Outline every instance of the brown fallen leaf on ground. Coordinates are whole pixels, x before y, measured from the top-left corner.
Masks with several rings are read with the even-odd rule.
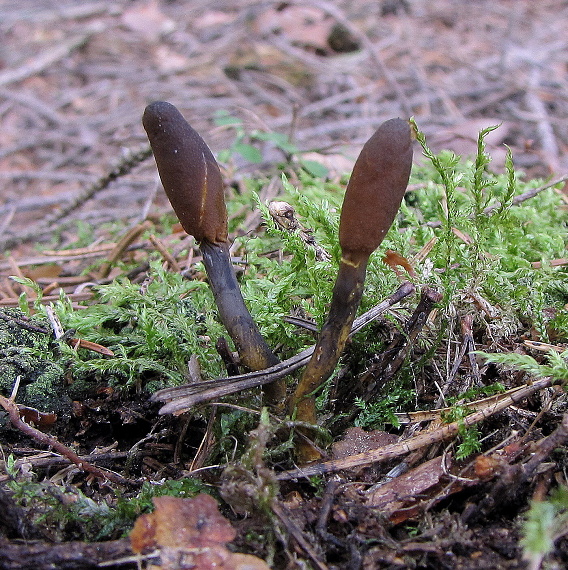
[[[47,413],[39,411],[35,408],[22,405],[17,405],[20,416],[25,422],[43,428],[53,425],[57,420],[57,415],[54,413]]]
[[[434,490],[440,491],[439,487],[450,466],[450,459],[447,455],[437,457],[414,468],[379,487],[366,496],[366,505],[373,507],[378,507],[382,513],[394,524],[399,524],[416,514],[414,508],[426,499],[430,500],[435,495]]]
[[[132,550],[136,553],[158,552],[160,563],[148,567],[154,570],[175,570],[183,568],[191,568],[195,570],[269,570],[268,565],[261,559],[252,555],[233,553],[225,545],[236,537],[236,532],[228,520],[219,513],[217,502],[208,494],[201,494],[191,499],[185,499],[168,496],[155,497],[153,501],[155,508],[154,512],[139,516],[130,535]]]

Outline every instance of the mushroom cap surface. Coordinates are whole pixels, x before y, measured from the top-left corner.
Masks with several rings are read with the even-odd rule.
[[[340,218],[339,240],[344,257],[351,259],[369,255],[379,246],[393,222],[398,211],[408,183],[413,156],[411,128],[408,122],[398,118],[385,121],[364,145],[356,162],[346,190]]]
[[[201,137],[187,122],[175,106],[166,102],[154,102],[146,107],[142,121],[150,142],[164,189],[185,231],[200,241],[207,240],[212,243],[227,242],[227,217],[222,176],[218,165],[208,146]]]

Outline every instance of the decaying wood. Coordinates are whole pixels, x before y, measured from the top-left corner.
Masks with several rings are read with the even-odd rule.
[[[70,542],[55,544],[43,541],[28,540],[24,541],[10,541],[0,537],[0,570],[52,570],[56,568],[60,570],[93,570],[99,568],[100,563],[132,556],[129,539],[123,539],[98,543]],[[116,568],[126,568],[123,566],[116,566]]]

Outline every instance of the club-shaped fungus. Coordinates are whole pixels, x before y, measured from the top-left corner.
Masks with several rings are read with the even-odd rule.
[[[356,162],[345,194],[340,220],[339,238],[342,255],[327,319],[321,330],[314,352],[303,373],[290,403],[290,410],[298,421],[316,424],[315,398],[314,393],[332,374],[346,343],[363,291],[368,261],[371,254],[381,243],[397,213],[408,183],[412,162],[412,143],[411,128],[408,122],[401,119],[391,119],[382,124],[364,146]],[[299,459],[304,462],[319,459],[319,452],[307,444],[300,443],[298,450]]]
[[[147,133],[164,189],[185,231],[197,240],[221,320],[234,342],[242,363],[251,370],[262,370],[278,363],[278,359],[269,348],[252,318],[244,302],[230,258],[227,230],[227,214],[224,197],[224,185],[219,167],[208,146],[174,106],[166,102],[154,102],[146,108],[143,117],[143,125]],[[274,405],[281,404],[285,396],[285,386],[281,381],[267,386],[265,390],[267,401]]]

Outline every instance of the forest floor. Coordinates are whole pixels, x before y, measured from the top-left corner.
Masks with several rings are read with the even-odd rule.
[[[526,179],[563,179],[568,173],[568,3],[563,0],[355,0],[345,1],[303,0],[284,2],[238,0],[34,1],[0,0],[0,177],[3,189],[0,199],[0,310],[18,306],[22,292],[34,296],[29,287],[12,282],[8,276],[32,277],[44,290],[44,300],[57,301],[60,286],[77,307],[92,297],[87,282],[105,282],[121,273],[116,267],[107,274],[83,274],[87,264],[113,254],[117,235],[172,211],[158,180],[140,118],[147,104],[160,99],[175,104],[216,153],[252,140],[251,133],[283,133],[295,147],[295,154],[322,161],[335,181],[350,170],[361,146],[386,118],[413,117],[434,151],[448,149],[462,156],[474,155],[480,129],[499,124],[486,140],[495,171],[504,171],[507,146]],[[513,420],[506,414],[492,418],[493,442],[501,438],[503,455],[481,455],[453,471],[440,451],[440,441],[407,457],[412,475],[391,492],[422,497],[416,504],[399,503],[384,510],[382,518],[358,501],[358,476],[366,487],[389,470],[346,472],[322,480],[319,496],[301,479],[282,482],[274,513],[279,522],[274,568],[525,568],[519,534],[531,498],[543,498],[553,484],[566,481],[564,453],[552,459],[542,451],[546,435],[563,444],[562,405],[552,406],[552,387],[547,397],[532,394],[522,405],[514,399],[516,427],[531,425],[531,436],[520,442],[504,424]],[[132,554],[129,540],[116,537],[96,546],[26,524],[24,507],[0,493],[0,568],[89,568]],[[79,420],[79,410],[67,429],[56,429],[60,442],[94,458],[102,446],[115,460],[146,435],[126,429],[126,440],[94,437],[93,424],[115,423],[116,405],[127,415],[144,414],[148,435],[158,424],[157,409],[143,393],[109,394],[94,418]],[[0,436],[3,457],[14,456],[40,477],[52,477],[66,462],[59,454],[47,468],[39,456],[52,442],[14,431]],[[155,449],[135,474],[122,472],[115,484],[126,493],[123,479],[177,478],[192,472],[173,449],[177,436],[167,451]],[[257,175],[275,179],[275,165],[283,160],[282,149],[265,143],[255,164],[238,157],[223,172],[230,186]],[[234,520],[237,549],[266,558],[265,545],[257,544],[259,520],[224,508],[223,513]],[[548,569],[568,566],[568,542],[562,529],[547,559]],[[75,470],[69,481],[86,493],[96,480]],[[90,251],[69,252],[88,234]],[[255,230],[259,218],[251,214],[241,233]],[[221,124],[227,116],[240,119],[239,131]],[[264,199],[278,197],[278,183],[267,187]],[[163,554],[161,568],[184,567],[182,562],[167,562]],[[6,459],[0,482],[10,480]],[[181,429],[173,419],[161,429]],[[430,482],[411,487],[412,478]],[[524,469],[533,455],[541,460]]]

